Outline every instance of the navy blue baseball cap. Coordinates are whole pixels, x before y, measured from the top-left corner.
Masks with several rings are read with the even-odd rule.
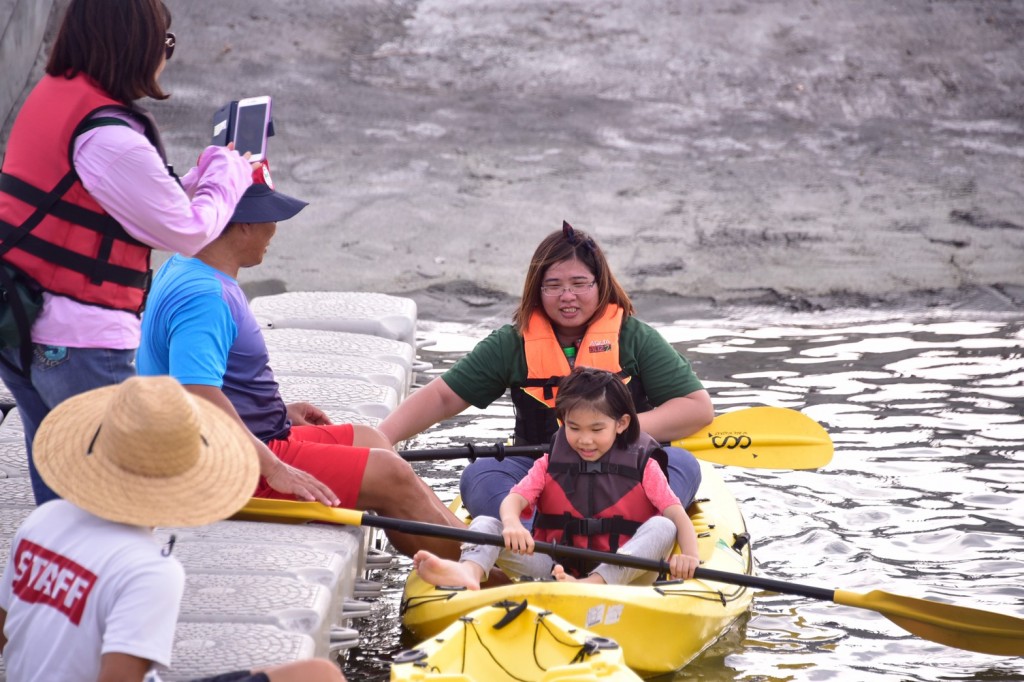
[[[276,191],[270,175],[269,164],[265,159],[253,174],[253,183],[241,197],[229,222],[234,223],[258,223],[283,221],[292,218],[304,208],[308,203]]]

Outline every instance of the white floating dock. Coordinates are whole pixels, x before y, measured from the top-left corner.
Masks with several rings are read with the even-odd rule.
[[[254,298],[250,304],[258,320],[265,326],[271,328],[298,328],[349,332],[372,335],[401,341],[414,346],[416,329],[417,305],[412,299],[377,293],[349,292],[288,292],[279,294]]]
[[[367,416],[383,419],[398,405],[398,393],[391,387],[359,380],[322,377],[296,376],[276,376],[283,399],[288,403],[307,401],[326,411],[353,412]]]
[[[174,535],[173,552],[186,569],[186,584],[173,650],[173,667],[164,679],[181,680],[314,657],[338,657],[358,643],[358,619],[371,614],[371,599],[380,594],[380,585],[366,579],[366,571],[388,567],[391,556],[373,548],[369,530],[345,526],[275,524],[244,521],[224,521],[202,527],[156,529],[157,540],[164,544]],[[323,409],[333,421],[374,425],[391,412],[408,392],[417,363],[415,355],[416,307],[414,301],[381,294],[300,292],[256,299],[251,304],[262,322],[272,365],[285,402],[307,401]],[[34,507],[27,466],[22,422],[13,400],[0,383],[0,408],[7,412],[0,426],[0,558],[7,559],[14,532]],[[0,680],[6,679],[0,657]]]
[[[405,398],[408,389],[409,369],[391,361],[353,355],[331,354],[331,355],[282,350],[273,353],[272,368],[276,377],[295,376],[355,380],[386,386],[394,389],[399,398]]]

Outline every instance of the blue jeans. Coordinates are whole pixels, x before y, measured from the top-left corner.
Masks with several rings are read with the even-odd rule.
[[[40,504],[59,497],[42,480],[33,462],[32,443],[39,425],[50,411],[65,399],[92,389],[119,383],[135,374],[135,350],[120,350],[64,347],[34,344],[30,379],[27,379],[0,362],[0,377],[13,395],[24,426],[30,476],[36,503]],[[19,348],[0,350],[4,359],[15,367],[21,367]]]
[[[500,519],[499,509],[501,503],[514,485],[524,478],[535,460],[531,457],[519,456],[507,456],[500,462],[494,458],[481,458],[466,466],[460,478],[460,492],[463,503],[472,516],[489,516]],[[675,447],[665,447],[668,458],[668,484],[686,508],[693,502],[701,481],[700,464],[689,451]],[[528,528],[533,524],[524,523]]]

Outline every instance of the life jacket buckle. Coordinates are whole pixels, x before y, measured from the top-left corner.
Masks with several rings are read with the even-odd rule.
[[[577,529],[573,534],[580,535],[591,536],[601,534],[607,532],[605,528],[605,520],[596,518],[576,519],[576,525]]]

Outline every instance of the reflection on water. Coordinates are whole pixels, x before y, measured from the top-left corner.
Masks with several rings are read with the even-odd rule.
[[[826,426],[837,446],[833,462],[822,470],[809,472],[726,469],[724,473],[747,518],[760,575],[790,582],[864,592],[874,589],[1024,616],[1024,324],[1018,319],[925,318],[893,322],[861,315],[781,319],[776,312],[763,320],[752,314],[739,320],[685,321],[659,327],[664,335],[693,362],[720,411],[763,404],[799,409]],[[991,657],[944,647],[910,635],[875,612],[785,595],[760,593],[749,616],[674,680],[983,680],[1024,681],[1024,659]],[[373,623],[362,625],[367,641],[348,661],[350,679],[387,679],[387,656],[411,642],[401,641],[396,606],[408,563],[385,576],[390,586]],[[512,407],[503,403],[482,411],[473,410],[420,436],[410,447],[440,447],[451,442],[498,440],[508,435]],[[438,344],[423,354],[436,365],[424,380],[446,368],[486,332],[478,329],[423,323],[421,333]],[[442,462],[416,466],[445,501],[454,497],[462,462]]]

